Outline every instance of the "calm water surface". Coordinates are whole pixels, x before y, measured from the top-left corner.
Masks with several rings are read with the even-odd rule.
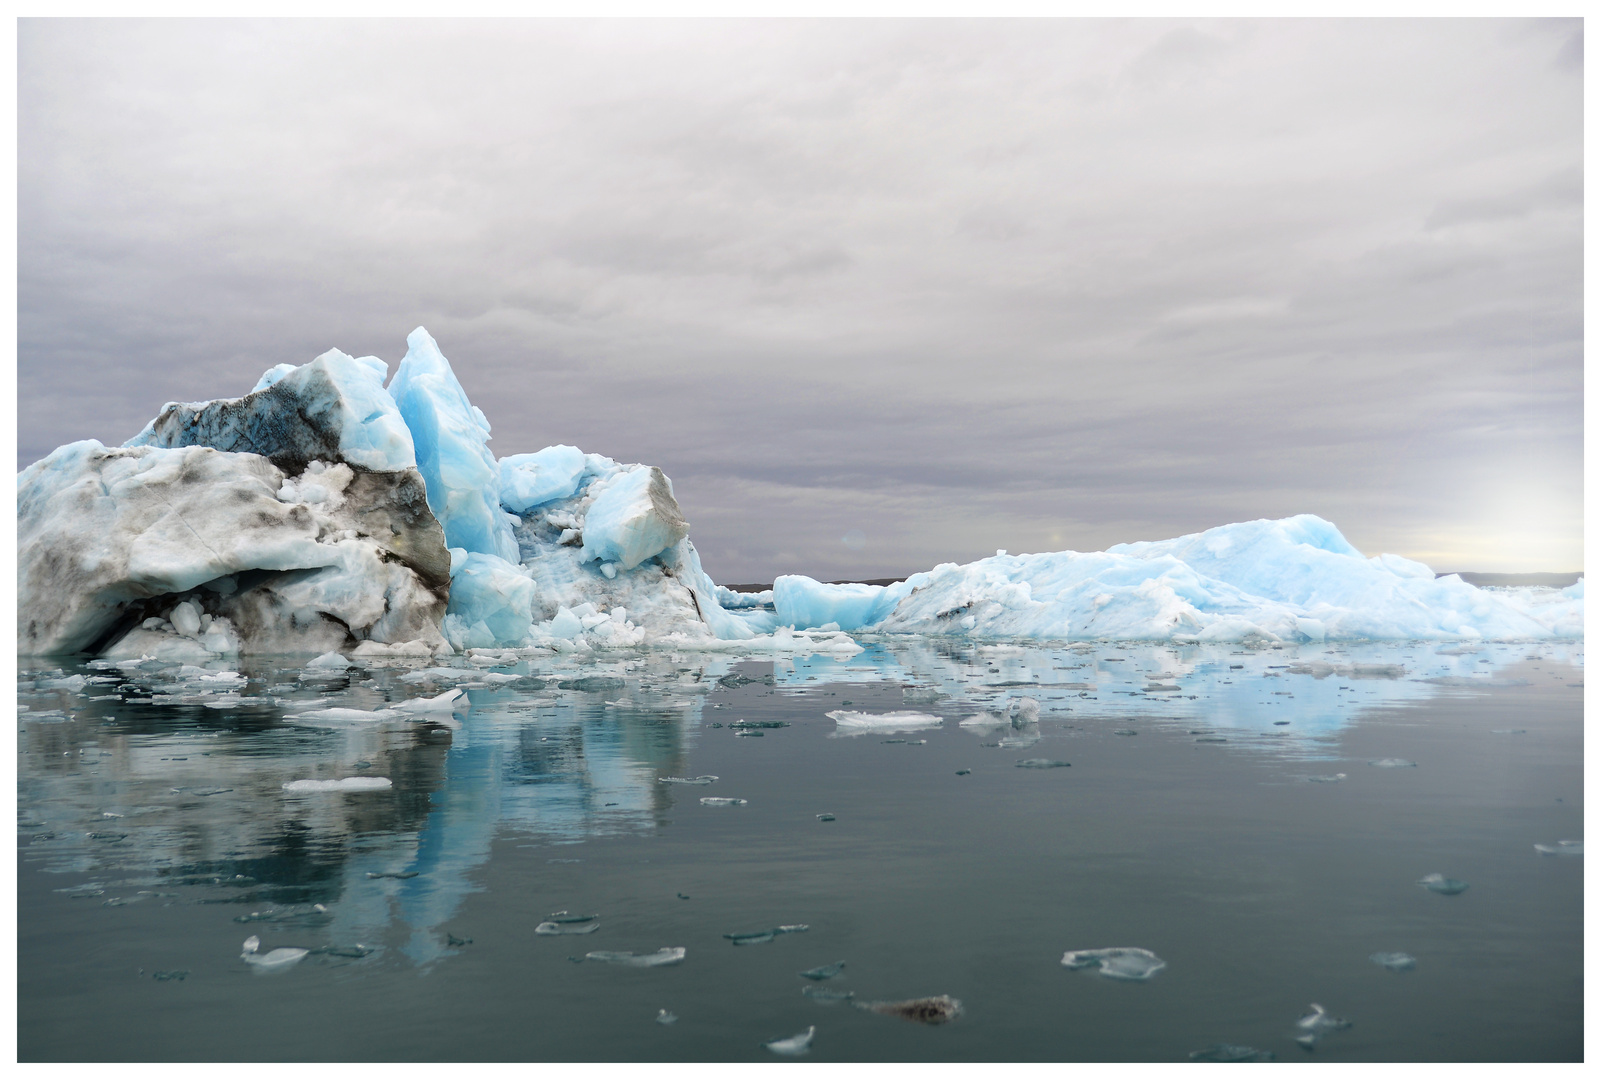
[[[1286,1060],[1579,1060],[1582,1056],[1582,857],[1541,856],[1534,845],[1583,839],[1582,645],[1324,647],[982,646],[886,641],[847,659],[806,656],[763,663],[687,652],[481,661],[431,675],[423,663],[310,674],[297,664],[241,663],[236,685],[176,665],[24,667],[19,688],[18,1041],[22,1060],[776,1060],[762,1043],[816,1027],[810,1060],[1180,1060],[1213,1043],[1248,1045]],[[875,1002],[948,994],[964,1008],[952,1023],[930,1027],[802,995],[813,984]],[[1062,967],[1065,950],[1147,948],[1168,965],[1143,983]],[[430,723],[317,716],[329,707],[369,710],[465,685],[462,707]],[[828,711],[929,713],[939,725],[850,736]],[[643,952],[683,946],[680,965],[636,970],[582,959],[592,950]],[[1295,1024],[1314,1001],[1353,1024],[1303,1051]],[[384,791],[296,793],[284,783],[360,776],[388,777]],[[305,958],[272,973],[240,957],[250,935],[261,949],[308,948]],[[591,934],[543,936],[534,928],[555,911],[598,915]],[[809,928],[740,947],[723,936],[799,923]],[[1407,952],[1416,967],[1392,972],[1368,959],[1375,952]],[[1469,883],[1447,896],[1416,884],[1432,872]],[[839,977],[814,984],[797,973],[844,960]],[[1027,758],[1071,762],[1070,767],[1018,768]],[[701,797],[744,798],[743,806],[704,806]],[[712,774],[705,787],[660,782]]]

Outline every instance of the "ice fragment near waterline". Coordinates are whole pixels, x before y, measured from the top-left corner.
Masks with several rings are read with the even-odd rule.
[[[1274,1060],[1274,1053],[1252,1047],[1234,1044],[1218,1043],[1189,1054],[1190,1061],[1205,1062],[1257,1062]]]
[[[1560,840],[1553,844],[1534,844],[1535,850],[1542,855],[1553,856],[1579,856],[1584,854],[1584,842],[1580,840]]]
[[[392,781],[386,777],[349,777],[336,780],[321,780],[309,779],[286,782],[282,784],[282,789],[287,792],[296,793],[328,792],[355,792],[387,790],[393,787]]]
[[[702,797],[699,801],[703,805],[711,807],[727,807],[747,805],[747,800],[739,798],[721,797]]]
[[[910,731],[940,726],[944,723],[941,717],[931,714],[903,711],[878,714],[846,710],[832,710],[824,715],[834,720],[837,726],[835,734],[853,736],[873,731],[884,732]]]
[[[260,938],[253,935],[244,941],[241,959],[254,966],[259,974],[273,973],[285,970],[302,960],[309,953],[308,949],[296,947],[279,947],[265,954],[259,954]]]
[[[640,954],[629,952],[603,951],[593,951],[585,954],[585,959],[621,966],[638,968],[668,966],[680,963],[684,960],[687,950],[683,947],[665,947],[654,953]]]
[[[1464,891],[1469,887],[1468,883],[1457,879],[1449,878],[1440,873],[1431,873],[1419,880],[1417,884],[1431,891],[1444,895],[1455,895]]]
[[[801,977],[816,981],[831,979],[840,974],[846,964],[844,960],[808,970],[800,973]]]
[[[674,1014],[665,1009],[660,1009],[656,1017],[656,1023],[665,1026],[669,1026],[677,1022],[678,1017]]]
[[[784,1056],[799,1056],[807,1054],[815,1033],[815,1026],[811,1026],[804,1032],[787,1038],[771,1040],[762,1044],[771,1052]]]
[[[1296,1024],[1297,1031],[1296,1042],[1308,1050],[1312,1050],[1320,1039],[1331,1032],[1347,1029],[1352,1026],[1350,1021],[1333,1016],[1320,1004],[1312,1003],[1312,1012],[1301,1017]]]
[[[1109,978],[1140,981],[1147,980],[1166,967],[1166,963],[1149,950],[1127,947],[1071,951],[1064,953],[1061,962],[1063,966],[1073,970],[1097,966],[1101,975]]]
[[[704,775],[691,778],[669,777],[658,777],[658,782],[702,786],[711,784],[720,778],[714,775]]]
[[[571,923],[550,921],[538,923],[534,930],[535,934],[544,936],[588,934],[599,929],[598,922]]]
[[[1369,956],[1370,961],[1391,971],[1402,971],[1414,969],[1416,965],[1416,958],[1404,952],[1377,952]]]

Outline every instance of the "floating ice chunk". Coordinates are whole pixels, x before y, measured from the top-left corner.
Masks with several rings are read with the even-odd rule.
[[[1419,880],[1417,884],[1431,891],[1444,895],[1455,895],[1464,891],[1469,887],[1468,883],[1457,879],[1449,878],[1440,873],[1431,873]]]
[[[307,670],[314,670],[329,669],[341,671],[353,666],[352,661],[338,652],[327,652],[316,657],[306,664]],[[178,605],[182,607],[187,605]]]
[[[824,1005],[831,1005],[852,1000],[855,995],[853,991],[845,991],[812,985],[801,987],[802,994]]]
[[[1405,759],[1397,758],[1384,758],[1370,761],[1369,762],[1370,766],[1389,769],[1394,768],[1401,768],[1416,767],[1416,763]]]
[[[673,495],[671,484],[659,468],[639,466],[591,484],[590,494],[595,498],[585,515],[581,561],[616,562],[626,571],[673,546],[688,536],[688,526]]]
[[[534,453],[511,455],[499,460],[500,490],[499,496],[502,507],[521,515],[535,507],[575,495],[586,471],[586,455],[576,447],[556,444]]]
[[[196,605],[184,601],[175,606],[168,617],[174,628],[179,633],[186,636],[197,636],[200,632],[201,627],[200,612]]]
[[[578,915],[570,913],[564,909],[546,916],[546,921],[565,924],[575,924],[592,922],[597,919],[599,915]]]
[[[669,1026],[677,1022],[678,1017],[674,1014],[665,1009],[660,1009],[655,1019],[658,1024],[665,1026]]]
[[[1580,840],[1560,840],[1553,844],[1534,844],[1535,850],[1542,855],[1557,856],[1579,856],[1584,854],[1584,842]]]
[[[944,719],[935,715],[915,712],[901,711],[878,714],[846,710],[833,710],[824,714],[838,725],[835,734],[853,736],[873,731],[884,732],[908,731],[941,726]]]
[[[699,800],[702,805],[712,807],[723,807],[742,806],[747,804],[747,800],[739,798],[721,797],[703,797]]]
[[[839,975],[847,963],[843,960],[834,963],[807,970],[800,973],[801,977],[816,981],[831,979]]]
[[[405,719],[405,714],[391,709],[373,711],[334,707],[302,713],[286,714],[283,719],[301,721],[311,725],[342,726],[348,724],[374,723]]]
[[[849,632],[877,623],[889,614],[908,589],[903,584],[889,587],[863,584],[826,585],[802,575],[782,575],[775,579],[772,592],[778,623],[800,629],[821,628],[832,624],[835,629]]]
[[[1189,1056],[1191,1061],[1204,1062],[1261,1062],[1274,1060],[1274,1053],[1247,1046],[1233,1044],[1217,1043],[1203,1049],[1192,1052]]]
[[[638,954],[631,952],[603,951],[586,952],[585,959],[628,967],[655,967],[675,965],[685,960],[686,952],[685,947],[664,947],[656,952],[645,954]]]
[[[483,413],[472,406],[437,344],[420,326],[407,336],[408,351],[387,388],[414,440],[417,468],[426,483],[428,505],[444,529],[447,546],[495,556],[515,564],[519,557],[518,546],[500,502],[501,470],[487,446],[491,428]]]
[[[744,946],[772,942],[777,932],[774,928],[760,931],[728,934],[722,935],[736,946]]]
[[[1115,979],[1143,981],[1150,978],[1166,967],[1166,963],[1150,951],[1139,948],[1110,948],[1066,952],[1061,960],[1062,965],[1073,970],[1089,967],[1097,967],[1101,975]]]
[[[956,1018],[963,1012],[961,1002],[946,995],[889,1002],[852,1002],[856,1007],[876,1013],[929,1024],[943,1024]]]
[[[582,634],[583,626],[581,621],[571,610],[563,606],[558,609],[557,614],[544,626],[544,630],[553,638],[572,639]]]
[[[282,790],[293,793],[334,792],[355,792],[385,790],[392,788],[392,780],[386,777],[365,776],[329,780],[308,779],[282,783]]]
[[[659,777],[658,782],[669,783],[702,786],[708,785],[718,780],[717,776],[708,774],[691,778],[669,777]]]
[[[408,699],[392,704],[391,709],[412,713],[452,713],[455,709],[466,707],[469,703],[464,692],[459,689],[451,689],[432,697],[424,697]]]
[[[260,938],[253,935],[244,941],[241,958],[256,968],[257,972],[262,974],[283,971],[297,963],[310,953],[308,949],[296,947],[279,947],[265,954],[259,954]]]
[[[1320,1039],[1331,1032],[1347,1029],[1352,1026],[1350,1021],[1332,1016],[1321,1005],[1314,1003],[1311,1006],[1312,1012],[1301,1017],[1296,1024],[1297,1031],[1296,1042],[1308,1050],[1312,1050]]]
[[[808,1052],[815,1033],[815,1026],[811,1026],[804,1032],[787,1038],[771,1040],[763,1044],[766,1048],[774,1053],[785,1056],[801,1056]]]
[[[1049,759],[1025,759],[1017,762],[1016,767],[1020,768],[1043,769],[1061,768],[1070,767],[1070,763],[1064,761]]]
[[[1370,961],[1389,970],[1396,971],[1410,970],[1416,967],[1416,958],[1404,952],[1377,952],[1369,956]]]
[[[1343,773],[1338,773],[1330,775],[1317,775],[1305,777],[1308,782],[1327,783],[1337,783],[1342,781],[1346,778],[1347,774]]]
[[[536,925],[533,933],[544,936],[588,934],[599,929],[599,922],[564,922],[547,920]]]

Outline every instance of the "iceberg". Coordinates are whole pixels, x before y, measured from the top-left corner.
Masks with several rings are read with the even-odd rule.
[[[1192,643],[1423,639],[1457,641],[1583,638],[1583,580],[1566,589],[1482,589],[1394,554],[1365,558],[1331,523],[1312,515],[1225,525],[1174,539],[1123,544],[1102,551],[1007,555],[936,567],[891,585],[827,584],[802,575],[780,575],[769,590],[744,594],[716,585],[703,568],[669,477],[657,466],[623,463],[564,444],[498,459],[489,451],[490,421],[471,403],[436,341],[418,326],[392,379],[383,360],[330,350],[305,365],[276,364],[242,398],[170,403],[122,448],[87,440],[61,447],[18,476],[19,653],[34,655],[86,652],[120,661],[154,660],[192,664],[250,653],[412,658],[477,649],[571,651],[657,647],[794,656],[861,652],[852,634]]]

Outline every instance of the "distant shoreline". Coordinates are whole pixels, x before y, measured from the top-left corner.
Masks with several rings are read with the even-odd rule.
[[[1470,584],[1477,586],[1540,586],[1558,588],[1565,588],[1577,582],[1583,575],[1583,571],[1542,573],[1492,573],[1461,571],[1436,573],[1436,578],[1455,575]],[[905,577],[871,579],[850,579],[826,582],[826,584],[864,584],[886,586],[903,581]],[[772,583],[759,584],[729,584],[722,587],[738,593],[756,593],[772,589]]]

